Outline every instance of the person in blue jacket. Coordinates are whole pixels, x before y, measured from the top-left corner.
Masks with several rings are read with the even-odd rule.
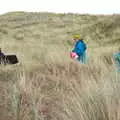
[[[115,53],[113,56],[113,57],[115,64],[115,68],[117,72],[120,72],[120,49],[119,47],[119,52]]]
[[[77,60],[83,63],[86,63],[86,53],[87,47],[84,41],[80,36],[81,35],[74,35],[73,38],[74,43],[75,42],[74,50],[73,48],[72,52],[76,53],[78,57],[77,56]]]

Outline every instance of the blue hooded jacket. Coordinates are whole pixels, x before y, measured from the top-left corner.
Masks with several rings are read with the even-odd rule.
[[[71,51],[74,52],[79,56],[83,55],[85,52],[87,48],[87,47],[83,40],[78,40],[75,45],[74,49]]]

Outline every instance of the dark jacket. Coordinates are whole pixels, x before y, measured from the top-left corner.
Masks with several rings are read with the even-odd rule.
[[[0,57],[4,57],[5,56],[4,53],[0,52]]]

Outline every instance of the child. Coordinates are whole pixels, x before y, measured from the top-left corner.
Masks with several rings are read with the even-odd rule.
[[[86,63],[86,51],[87,47],[85,43],[84,44],[84,40],[79,36],[81,35],[74,35],[72,40],[76,43],[75,44],[73,51],[72,49],[71,57],[72,56],[73,53],[75,57],[72,57],[73,58],[78,59],[76,60],[83,62],[81,63]],[[76,55],[75,56],[75,54],[76,54]]]

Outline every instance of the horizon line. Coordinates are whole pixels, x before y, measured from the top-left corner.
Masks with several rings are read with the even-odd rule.
[[[46,11],[25,11],[19,10],[21,11],[17,10],[15,11],[9,11],[2,13],[0,13],[0,15],[5,15],[11,13],[46,13],[59,14],[74,14],[85,15],[83,14],[88,15],[120,15],[120,13],[88,13],[84,12],[86,13],[78,12],[60,12]]]

